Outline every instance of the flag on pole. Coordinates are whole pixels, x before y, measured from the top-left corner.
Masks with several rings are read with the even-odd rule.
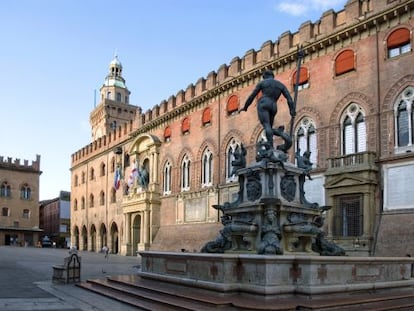
[[[121,175],[120,168],[121,167],[117,167],[115,173],[114,182],[114,186],[115,190],[118,190],[120,186]]]
[[[138,175],[138,163],[139,162],[135,161],[134,166],[129,176],[128,182],[128,186],[131,187],[133,186],[136,179]]]

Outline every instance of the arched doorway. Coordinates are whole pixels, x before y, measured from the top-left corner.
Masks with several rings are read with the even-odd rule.
[[[101,248],[105,246],[108,246],[107,235],[107,230],[105,225],[103,224],[101,224],[100,231],[100,236]]]
[[[87,230],[86,226],[83,226],[82,231],[82,240],[83,244],[79,246],[83,249],[80,250],[87,250],[88,242]]]
[[[71,247],[76,247],[77,250],[79,247],[79,229],[76,225],[73,232],[73,238]]]
[[[111,228],[110,232],[111,242],[111,253],[116,254],[118,253],[119,247],[119,239],[118,228],[115,222],[113,222]]]
[[[135,255],[138,250],[138,245],[141,241],[141,215],[137,214],[139,215],[136,215],[133,222],[132,231],[132,244],[133,248],[132,250]]]
[[[90,232],[91,240],[91,251],[97,252],[95,251],[97,251],[96,246],[96,228],[94,224],[91,227],[91,234]]]

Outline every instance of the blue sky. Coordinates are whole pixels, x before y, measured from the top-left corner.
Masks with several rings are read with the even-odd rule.
[[[342,10],[347,1],[343,0],[223,0],[202,1],[198,0],[122,0],[118,1],[100,0],[18,0],[2,2],[0,12],[1,43],[0,60],[0,81],[3,133],[0,148],[0,156],[34,160],[37,154],[41,154],[40,200],[56,198],[61,190],[70,191],[70,172],[71,154],[91,142],[89,115],[94,107],[94,92],[100,88],[108,71],[108,66],[116,52],[123,65],[123,75],[131,92],[130,103],[142,107],[144,112],[158,104],[212,71],[216,71],[223,64],[228,64],[236,56],[242,57],[250,49],[259,50],[266,40],[276,41],[280,35],[286,31],[296,32],[301,24],[309,20],[315,22],[327,9]]]

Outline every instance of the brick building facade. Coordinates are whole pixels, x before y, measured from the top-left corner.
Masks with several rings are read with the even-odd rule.
[[[0,245],[17,245],[21,246],[26,245],[33,246],[40,240],[43,230],[39,229],[39,178],[41,173],[40,168],[40,156],[38,155],[31,165],[26,159],[22,164],[19,158],[14,160],[10,157],[6,159],[0,156],[0,207],[1,211],[0,220]]]
[[[93,142],[72,154],[71,240],[82,250],[98,251],[106,244],[113,252],[132,255],[138,250],[199,250],[204,243],[215,238],[221,226],[218,213],[211,205],[233,200],[238,190],[237,177],[231,174],[231,162],[234,151],[242,144],[247,148],[247,162],[255,161],[255,144],[264,137],[254,105],[246,112],[237,113],[266,69],[272,69],[276,78],[287,86],[292,95],[298,83],[297,112],[293,128],[295,147],[288,156],[293,163],[295,152],[311,151],[314,168],[311,181],[305,183],[307,199],[332,207],[326,214],[326,229],[328,236],[346,249],[350,255],[399,255],[414,254],[414,245],[411,241],[414,228],[410,225],[414,219],[414,193],[409,189],[414,182],[414,159],[412,155],[414,135],[414,56],[412,52],[414,0],[349,0],[342,11],[328,10],[316,23],[304,22],[296,33],[284,32],[275,42],[265,41],[259,51],[249,50],[242,58],[234,57],[230,64],[222,66],[145,112],[129,103],[129,91],[122,76],[122,66],[117,57],[110,63],[108,75],[100,91],[100,102],[90,115]],[[279,100],[275,127],[282,125],[289,129],[290,116],[286,101]],[[148,184],[129,179],[134,169],[149,172]],[[297,73],[297,50],[300,45],[305,53],[301,68]]]

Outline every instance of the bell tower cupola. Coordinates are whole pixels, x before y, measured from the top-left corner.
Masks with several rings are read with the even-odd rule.
[[[100,90],[99,104],[95,108],[90,115],[90,121],[92,132],[92,139],[94,140],[111,132],[117,129],[124,124],[134,120],[137,112],[137,107],[129,104],[130,92],[126,86],[125,80],[122,75],[123,67],[116,54],[109,65],[109,71]]]

